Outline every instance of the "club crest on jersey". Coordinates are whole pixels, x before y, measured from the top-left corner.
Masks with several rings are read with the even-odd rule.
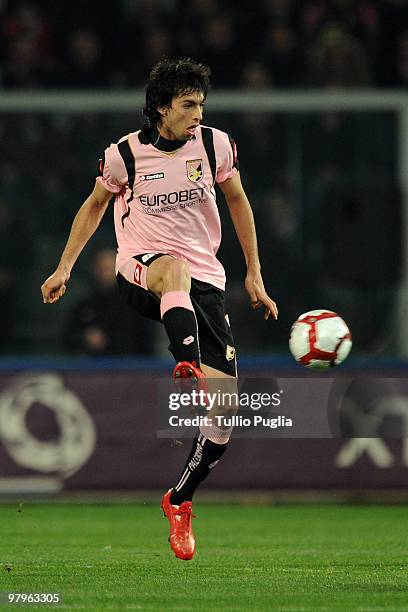
[[[193,182],[198,182],[203,176],[203,164],[202,159],[197,159],[195,160],[189,160],[186,162],[188,179]]]

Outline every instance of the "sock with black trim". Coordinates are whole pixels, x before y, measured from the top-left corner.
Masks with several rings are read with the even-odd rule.
[[[171,505],[179,505],[185,501],[191,501],[195,491],[201,482],[206,478],[225,452],[227,444],[217,444],[207,439],[201,432],[193,443],[192,449],[178,483],[173,489],[170,498]]]

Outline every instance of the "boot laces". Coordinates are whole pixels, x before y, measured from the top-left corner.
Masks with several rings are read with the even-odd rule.
[[[174,515],[179,516],[180,516],[180,520],[189,524],[191,520],[191,518],[196,518],[196,515],[192,513],[192,509],[191,506],[184,506],[182,509],[181,505],[174,513]]]

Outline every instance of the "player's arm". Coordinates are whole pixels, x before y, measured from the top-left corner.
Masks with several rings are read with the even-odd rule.
[[[41,288],[44,303],[55,303],[59,298],[63,296],[66,290],[66,285],[69,279],[73,267],[78,257],[89,240],[96,230],[108,206],[110,200],[113,194],[104,187],[100,182],[96,182],[94,189],[85,201],[74,218],[69,237],[59,263],[56,269],[52,275],[46,279]]]
[[[268,319],[270,314],[276,319],[278,315],[278,310],[276,304],[268,295],[265,290],[261,273],[255,225],[254,219],[251,207],[242,185],[239,172],[237,172],[234,176],[218,184],[225,196],[228,207],[245,259],[247,267],[247,273],[245,283],[245,287],[250,297],[251,303],[253,308],[258,308],[263,304],[266,308],[264,319]]]

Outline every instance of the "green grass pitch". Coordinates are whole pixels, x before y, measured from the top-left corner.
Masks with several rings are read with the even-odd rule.
[[[396,505],[250,505],[200,504],[198,495],[194,510],[199,516],[194,522],[198,546],[196,558],[188,562],[177,560],[167,544],[168,526],[157,506],[136,504],[26,504],[21,508],[16,504],[0,505],[0,591],[4,592],[61,593],[63,597],[62,609],[183,611],[196,610],[257,610],[304,611],[339,610],[379,611],[408,610],[408,508]],[[0,606],[0,609],[44,609],[44,605]]]

